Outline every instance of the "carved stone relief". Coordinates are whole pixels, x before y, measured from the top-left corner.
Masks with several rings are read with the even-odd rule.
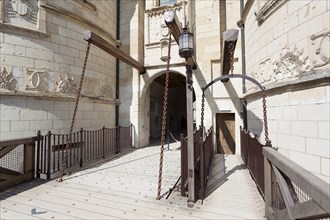
[[[271,60],[269,59],[268,59],[264,60],[264,61],[260,63],[259,67],[260,73],[259,81],[266,82],[271,80],[273,75],[273,74],[271,70],[271,66],[272,68]]]
[[[65,77],[59,75],[58,79],[55,83],[56,87],[55,92],[70,93],[76,93],[77,91],[77,86],[75,82],[74,77],[69,77],[69,76],[67,73]]]
[[[83,84],[82,90],[82,94],[89,96],[96,96],[96,93],[97,83],[94,79],[86,78],[85,77]]]
[[[2,68],[4,69],[0,70],[0,90],[12,91],[16,91],[17,83],[17,81],[12,73],[13,72],[8,72],[6,68]]]
[[[36,91],[43,92],[48,90],[48,73],[46,70],[42,70],[28,69],[27,67],[26,71],[26,75],[28,76],[26,81],[27,83],[25,86],[25,90],[30,91]]]
[[[326,32],[320,34],[314,35],[313,34],[310,38],[312,42],[312,46],[315,50],[312,52],[315,53],[314,58],[312,62],[313,68],[319,68],[324,66],[328,64],[330,64],[330,31],[326,31]],[[316,58],[315,56],[316,54]]]
[[[113,97],[113,89],[111,83],[108,81],[107,81],[103,83],[100,88],[100,92],[101,96],[106,98],[113,99],[114,95]]]
[[[274,77],[276,81],[277,80],[290,77],[295,76],[307,71],[311,70],[311,68],[308,61],[308,56],[304,56],[304,51],[303,49],[299,50],[295,46],[293,50],[291,50],[287,47],[282,49],[283,52],[280,55],[280,56],[279,60],[273,62]]]
[[[5,0],[5,14],[4,19],[5,23],[8,23],[13,24],[19,26],[36,29],[37,28],[38,18],[38,0]]]

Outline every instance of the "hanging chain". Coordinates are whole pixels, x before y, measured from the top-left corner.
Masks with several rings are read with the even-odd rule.
[[[205,97],[204,90],[202,95],[201,110],[201,123],[200,126],[202,130],[204,127],[204,109],[205,101]]]
[[[66,143],[65,151],[63,160],[61,166],[62,164],[61,169],[60,176],[58,181],[61,182],[63,181],[63,177],[64,173],[65,165],[67,161],[68,151],[69,145],[71,144],[72,140],[72,134],[75,120],[78,107],[79,100],[81,95],[81,91],[84,77],[87,63],[89,51],[90,51],[90,47],[91,43],[89,42],[88,41],[84,63],[81,76],[80,78],[80,82],[79,87],[77,93],[76,101],[73,115],[68,139]]]
[[[267,114],[266,99],[266,95],[264,91],[262,97],[263,109],[264,123],[265,139],[266,145],[271,145],[271,142],[269,138],[268,129],[268,123]]]
[[[230,68],[231,74],[233,74],[234,68],[234,48],[235,44],[231,42],[229,45],[229,54]]]
[[[163,162],[164,150],[165,139],[166,125],[167,110],[168,98],[168,94],[169,74],[169,70],[171,55],[170,57],[171,51],[171,29],[169,29],[169,41],[168,52],[167,67],[165,84],[164,101],[163,113],[162,118],[162,130],[160,154],[159,176],[158,181],[158,187],[157,198],[155,199],[159,200],[163,197],[161,195],[162,175]]]

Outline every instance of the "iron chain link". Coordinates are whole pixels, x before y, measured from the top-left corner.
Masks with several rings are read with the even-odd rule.
[[[167,110],[168,98],[168,94],[169,74],[169,70],[171,55],[170,57],[171,51],[171,29],[169,29],[169,40],[168,53],[167,66],[165,83],[164,102],[162,120],[162,128],[161,139],[160,158],[159,172],[158,185],[157,198],[155,199],[159,200],[163,197],[161,195],[162,175],[163,162],[164,152],[165,139],[166,127]]]
[[[269,138],[268,130],[268,126],[267,111],[266,100],[266,96],[265,92],[263,92],[262,99],[263,109],[264,123],[265,139],[266,145],[271,145],[271,142]]]
[[[233,74],[234,68],[234,45],[235,45],[234,43],[230,43],[229,46],[229,54],[230,64],[230,68],[231,74]]]
[[[85,73],[86,69],[87,62],[91,44],[92,43],[88,42],[85,58],[83,66],[82,73],[80,79],[79,87],[77,93],[76,101],[73,115],[69,134],[68,139],[66,143],[65,151],[63,160],[61,165],[61,169],[60,176],[58,181],[61,182],[63,181],[63,177],[66,163],[67,162],[68,150],[70,143],[71,145],[72,139],[72,134],[75,120],[78,107],[79,101],[81,95],[81,91],[83,83]]]
[[[201,123],[200,126],[202,130],[204,127],[204,111],[205,101],[205,97],[204,90],[202,95],[201,110]]]

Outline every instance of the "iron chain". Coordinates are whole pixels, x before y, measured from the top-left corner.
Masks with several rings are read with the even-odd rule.
[[[205,101],[205,97],[204,90],[202,95],[201,110],[201,123],[200,126],[202,130],[204,127],[204,111]]]
[[[73,115],[69,134],[68,139],[66,143],[65,151],[63,160],[61,166],[62,164],[61,169],[60,176],[58,181],[61,182],[63,181],[64,169],[65,171],[65,165],[67,161],[68,151],[69,145],[71,144],[72,140],[72,134],[75,120],[78,107],[79,101],[81,95],[81,91],[83,83],[85,73],[86,69],[87,62],[91,44],[92,43],[88,42],[85,58],[83,66],[82,73],[80,79],[79,87],[77,93],[76,101]]]
[[[230,64],[230,68],[231,74],[233,74],[234,68],[234,45],[235,45],[234,43],[230,43],[229,46],[229,54]]]
[[[265,139],[266,145],[271,145],[271,142],[269,138],[268,129],[268,123],[267,114],[266,99],[266,95],[264,91],[262,97],[263,109],[264,123]]]
[[[162,175],[163,162],[164,152],[165,137],[166,127],[167,107],[168,101],[168,94],[169,74],[169,70],[171,55],[170,57],[171,51],[171,29],[169,29],[169,37],[168,56],[167,63],[166,78],[165,83],[164,102],[162,120],[162,128],[161,139],[160,158],[159,172],[158,185],[157,200],[159,200],[163,197],[161,195]]]

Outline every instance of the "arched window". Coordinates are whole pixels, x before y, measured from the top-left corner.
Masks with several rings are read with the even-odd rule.
[[[159,0],[159,6],[172,5],[176,3],[176,0]]]

